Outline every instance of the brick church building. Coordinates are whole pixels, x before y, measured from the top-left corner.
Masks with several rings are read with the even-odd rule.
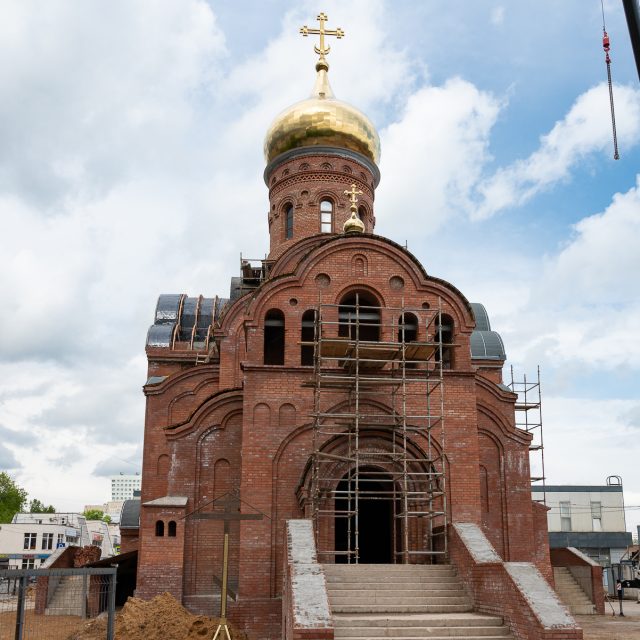
[[[501,381],[505,350],[482,304],[472,303],[452,284],[432,275],[405,247],[376,233],[375,191],[379,181],[379,137],[371,121],[356,108],[335,98],[329,85],[324,36],[328,34],[321,19],[321,41],[312,96],[288,108],[275,119],[265,139],[269,250],[266,260],[241,260],[239,276],[231,278],[230,296],[160,295],[147,339],[148,377],[144,390],[146,401],[137,595],[147,598],[168,590],[193,612],[213,614],[220,600],[224,521],[206,515],[229,513],[229,617],[256,637],[282,637],[283,591],[287,576],[287,520],[311,521],[319,564],[455,564],[463,572],[459,522],[482,532],[502,563],[529,563],[551,582],[545,507],[531,501],[529,458],[530,435],[514,426],[515,395]],[[251,513],[254,519],[233,519]]]

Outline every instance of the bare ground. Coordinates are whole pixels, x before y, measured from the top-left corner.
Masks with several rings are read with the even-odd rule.
[[[617,602],[612,602],[616,615],[612,616],[612,607],[606,602],[605,616],[593,615],[581,615],[575,616],[577,622],[583,628],[584,640],[640,640],[640,603],[626,600],[623,603],[624,618],[618,615],[619,607]]]

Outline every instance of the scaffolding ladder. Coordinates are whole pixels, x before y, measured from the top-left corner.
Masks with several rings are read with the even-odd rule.
[[[364,511],[375,502],[384,501],[383,512],[389,514],[389,522],[379,524],[390,528],[389,561],[395,563],[435,563],[447,556],[446,526],[447,518],[444,411],[442,316],[440,300],[436,308],[378,307],[356,293],[350,304],[318,304],[315,314],[313,343],[302,343],[314,349],[314,377],[307,385],[314,388],[312,474],[309,494],[310,514],[314,522],[319,557],[322,561],[356,563],[369,561],[365,548],[379,532],[372,530],[372,522],[365,520]]]
[[[510,369],[511,376],[510,390],[518,395],[515,405],[515,426],[531,434],[532,438],[529,446],[531,475],[530,480],[533,488],[541,491],[543,497],[539,501],[546,505],[546,484],[542,414],[542,401],[540,367],[537,367],[537,376],[532,380],[527,378],[525,373],[521,379],[515,379],[513,365]]]

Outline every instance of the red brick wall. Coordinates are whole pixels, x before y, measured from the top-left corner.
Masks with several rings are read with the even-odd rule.
[[[581,568],[583,571],[588,570],[590,573],[590,588],[585,589],[596,608],[597,613],[603,615],[605,611],[605,591],[603,585],[603,568],[599,565],[588,561],[580,555],[568,548],[550,549],[550,562],[553,567],[567,567],[571,571],[576,568]]]
[[[513,396],[496,386],[497,374],[476,371],[470,357],[469,338],[475,324],[468,302],[451,284],[428,276],[404,248],[376,236],[309,237],[273,247],[274,255],[284,251],[272,271],[272,277],[256,292],[230,306],[216,332],[220,355],[219,362],[196,366],[188,353],[148,349],[150,375],[169,375],[162,383],[145,388],[147,398],[142,489],[142,503],[169,494],[189,497],[187,512],[204,505],[229,488],[240,488],[244,511],[259,510],[266,518],[231,525],[231,580],[239,600],[230,604],[230,618],[253,633],[280,635],[284,520],[302,517],[305,471],[311,452],[311,420],[313,389],[301,386],[312,378],[312,368],[300,366],[301,315],[321,302],[338,303],[350,290],[367,290],[381,302],[383,323],[389,324],[396,313],[386,310],[391,307],[415,307],[423,317],[439,307],[454,320],[454,368],[444,374],[448,509],[450,518],[481,524],[507,560],[536,561],[540,540],[535,531],[529,483],[528,437],[514,428]],[[168,589],[193,610],[211,612],[219,595],[214,581],[221,565],[221,523],[186,520],[182,525],[183,537],[169,553],[167,542],[154,539],[155,519],[169,514],[143,506],[138,593],[146,598]],[[301,220],[310,215],[308,226],[293,226],[302,234],[317,233],[316,201],[330,188],[338,195],[348,186],[346,176],[358,175],[357,162],[344,160],[355,172],[335,177],[335,170],[316,168],[308,186],[294,168],[270,189],[274,205],[298,188],[301,206],[295,209]],[[284,366],[263,366],[264,316],[273,307],[285,313],[285,347]],[[359,182],[365,204],[372,205],[371,175]],[[480,466],[487,468],[485,493],[490,507],[483,512],[483,483]],[[279,238],[282,216],[271,221],[272,238]],[[417,413],[425,401],[418,397],[409,400],[409,408]],[[345,196],[335,211],[348,211]],[[434,448],[441,448],[440,436],[436,434]],[[432,311],[422,313],[423,305],[429,305]],[[390,329],[381,338],[392,339]],[[425,445],[418,436],[414,445]]]

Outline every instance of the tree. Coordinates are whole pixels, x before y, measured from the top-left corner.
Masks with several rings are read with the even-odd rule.
[[[110,524],[112,519],[108,514],[105,514],[102,519],[105,523]]]
[[[0,472],[0,523],[10,523],[14,515],[22,511],[25,506],[27,498],[27,492],[16,484],[14,480],[5,472]]]
[[[84,511],[83,516],[88,520],[102,520],[104,517],[104,512],[100,510],[96,509],[90,509]]]
[[[46,506],[41,501],[36,498],[31,500],[29,510],[30,513],[56,513],[56,508],[52,505]]]

